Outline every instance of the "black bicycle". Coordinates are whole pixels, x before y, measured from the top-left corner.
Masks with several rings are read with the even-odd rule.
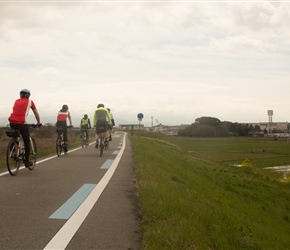
[[[109,147],[109,142],[105,137],[104,132],[101,132],[100,135],[100,156],[103,156],[103,151],[108,149]]]
[[[88,142],[87,133],[86,135],[86,130],[85,129],[81,129],[80,137],[81,139],[81,145],[83,148],[89,145]]]
[[[66,155],[68,151],[68,147],[64,140],[64,132],[63,127],[58,126],[56,129],[57,134],[56,145],[56,152],[57,156],[61,156],[61,154],[65,154]],[[69,126],[66,127],[69,128],[74,127],[71,125]]]
[[[56,145],[56,153],[58,157],[61,156],[62,153],[66,154],[67,152],[67,147],[64,141],[64,132],[62,127],[57,127],[56,130],[57,134]]]
[[[25,162],[25,147],[23,139],[19,131],[20,130],[12,129],[13,128],[6,130],[6,135],[12,139],[9,141],[6,153],[6,162],[7,168],[9,172],[12,176],[15,176],[18,172],[20,166],[22,162]],[[36,164],[37,154],[37,148],[36,143],[33,137],[30,136],[30,160],[32,161],[33,165],[28,167],[29,170],[33,170]],[[36,128],[42,126],[41,124],[35,125],[37,124],[29,124],[28,123],[29,127]]]

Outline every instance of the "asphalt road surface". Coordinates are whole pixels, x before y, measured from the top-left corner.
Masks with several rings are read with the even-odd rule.
[[[134,166],[133,155],[127,135],[122,132],[117,132],[113,137],[108,150],[104,151],[103,157],[99,157],[99,150],[95,149],[94,144],[84,148],[69,149],[68,154],[58,157],[54,155],[50,157],[38,159],[35,169],[31,171],[25,168],[20,169],[16,176],[11,176],[5,169],[1,169],[0,178],[0,249],[140,249],[140,241],[139,226],[140,222],[136,192],[134,182]]]

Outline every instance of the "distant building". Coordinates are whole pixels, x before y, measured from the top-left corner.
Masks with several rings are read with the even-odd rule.
[[[133,128],[135,130],[140,130],[138,129],[142,130],[145,130],[145,128],[143,124],[120,124],[118,127],[122,130],[131,130]]]
[[[119,127],[122,130],[131,130],[133,125],[133,129],[136,130],[145,130],[149,132],[159,132],[168,135],[177,135],[179,129],[183,129],[190,125],[183,124],[179,125],[169,126],[161,124],[156,125],[152,127],[144,127],[144,125],[142,124],[120,124]]]
[[[274,133],[280,131],[278,132],[288,133],[289,131],[288,124],[290,123],[286,122],[270,122],[272,123],[266,122],[261,122],[259,123],[249,123],[249,125],[256,126],[256,125],[259,126],[262,131],[266,130]]]
[[[152,127],[147,127],[146,130],[150,132],[159,132],[168,135],[177,135],[179,130],[181,129],[185,129],[187,127],[191,125],[182,124],[180,125],[174,125],[170,126],[164,125],[160,123],[161,124],[156,125]]]

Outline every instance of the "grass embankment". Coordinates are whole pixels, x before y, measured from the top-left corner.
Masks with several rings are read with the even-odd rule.
[[[137,187],[140,203],[140,208],[142,220],[141,227],[143,240],[141,249],[290,249],[290,185],[286,182],[281,182],[283,175],[263,169],[264,167],[290,163],[290,144],[283,140],[273,141],[268,138],[194,138],[164,137],[150,138],[157,135],[152,133],[140,135],[136,132],[134,136],[130,136],[137,165],[136,171]],[[234,167],[233,164],[240,164],[247,159],[247,167]]]

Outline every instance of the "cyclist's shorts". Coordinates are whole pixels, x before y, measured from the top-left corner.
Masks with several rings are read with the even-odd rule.
[[[87,132],[88,130],[88,128],[82,127],[81,128],[81,132]]]
[[[81,131],[84,132],[88,131],[88,125],[81,125]]]
[[[64,127],[58,126],[56,127],[56,131],[59,135],[60,134],[64,131],[63,128]]]
[[[99,134],[99,133],[106,132],[108,129],[108,124],[106,123],[97,123],[96,126],[96,133]]]

